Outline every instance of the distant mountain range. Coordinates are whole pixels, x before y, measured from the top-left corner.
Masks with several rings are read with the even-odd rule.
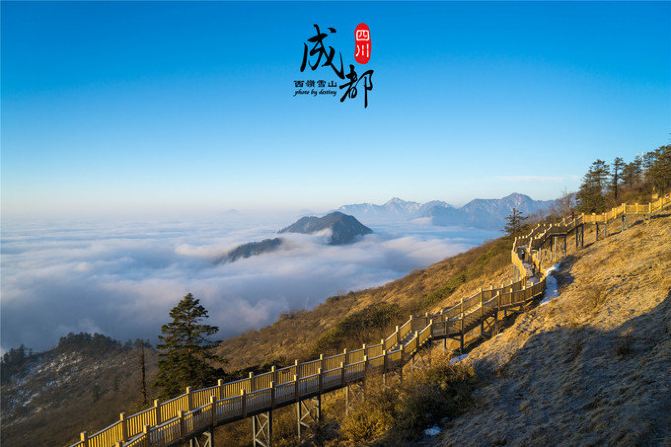
[[[282,229],[277,233],[292,233],[311,234],[330,229],[329,245],[341,245],[353,243],[361,236],[372,233],[371,229],[362,224],[352,216],[336,211],[321,217],[309,216],[303,217],[291,225]],[[251,242],[240,245],[217,259],[216,263],[234,262],[240,259],[275,251],[285,242],[283,238],[275,238],[271,239],[265,239],[259,242]]]
[[[349,214],[363,221],[385,221],[412,220],[420,218],[429,218],[434,225],[449,226],[466,226],[490,229],[502,229],[505,223],[505,218],[514,207],[527,215],[547,212],[555,203],[555,200],[535,200],[524,194],[514,193],[500,199],[476,199],[459,208],[442,201],[431,201],[423,204],[415,202],[394,198],[381,205],[367,203],[346,205],[339,207],[338,211]]]
[[[341,245],[351,243],[355,241],[361,236],[372,233],[372,230],[359,222],[355,217],[336,211],[328,214],[320,218],[313,216],[302,217],[293,224],[279,231],[279,233],[294,233],[311,234],[326,230],[331,230],[331,235],[329,241],[329,245]]]
[[[432,224],[442,226],[456,226],[473,227],[492,230],[502,230],[505,224],[505,219],[514,207],[526,215],[546,213],[556,202],[555,200],[535,200],[524,194],[514,193],[500,199],[475,199],[460,207],[455,207],[445,202],[436,200],[424,203],[415,202],[394,198],[381,205],[366,203],[345,205],[322,217],[307,216],[280,230],[280,234],[291,233],[312,234],[327,230],[331,231],[328,245],[341,245],[353,243],[360,237],[373,232],[370,228],[362,224],[358,219],[367,222],[411,221],[417,219],[428,219]],[[285,240],[280,237],[242,244],[221,257],[217,262],[231,262],[274,251],[282,246]]]

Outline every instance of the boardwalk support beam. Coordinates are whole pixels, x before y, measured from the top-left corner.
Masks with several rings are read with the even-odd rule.
[[[273,416],[272,411],[260,413],[252,417],[253,447],[272,447],[272,424]]]
[[[307,438],[307,434],[311,431],[314,436],[315,429],[321,420],[321,394],[309,399],[302,400],[296,403],[297,431],[299,442]]]

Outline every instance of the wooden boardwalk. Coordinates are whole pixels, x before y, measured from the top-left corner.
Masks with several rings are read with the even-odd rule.
[[[168,447],[189,441],[203,433],[212,434],[214,427],[262,414],[270,415],[261,429],[266,430],[266,444],[257,438],[257,422],[254,418],[254,445],[266,445],[271,442],[272,410],[301,402],[361,381],[368,375],[391,372],[400,369],[426,345],[435,340],[457,339],[463,347],[465,335],[479,326],[481,331],[490,319],[497,325],[500,313],[512,308],[521,308],[545,293],[547,269],[551,264],[549,252],[555,253],[561,241],[564,255],[568,237],[573,234],[577,248],[583,246],[585,225],[596,226],[596,239],[608,236],[608,226],[619,225],[624,229],[635,219],[647,219],[671,205],[671,193],[648,204],[623,204],[605,213],[600,214],[582,215],[553,224],[538,224],[526,236],[514,239],[511,256],[517,282],[482,289],[453,306],[443,309],[436,313],[411,317],[386,338],[378,343],[301,363],[255,375],[250,374],[249,378],[226,383],[220,380],[216,386],[195,390],[188,388],[184,394],[164,402],[155,401],[153,406],[129,416],[122,413],[118,421],[93,434],[81,433],[80,440],[69,447]],[[213,447],[213,440],[209,437],[209,446]]]

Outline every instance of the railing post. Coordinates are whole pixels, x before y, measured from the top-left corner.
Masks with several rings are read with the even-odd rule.
[[[323,389],[323,381],[322,368],[318,368],[317,374],[318,372],[318,388],[319,394],[321,394]]]
[[[126,419],[125,414],[124,412],[121,412],[119,416],[119,422],[121,430],[121,439],[125,442],[128,438],[127,423]]]
[[[324,355],[322,354],[319,355],[320,365],[320,369],[324,370]]]
[[[162,421],[161,420],[160,403],[158,399],[155,399],[154,402],[155,425],[160,425]]]
[[[341,375],[341,385],[344,386],[345,386],[345,363],[343,362],[340,363]]]
[[[277,366],[273,365],[271,367],[272,382],[278,383],[277,382],[277,374],[276,367]]]
[[[343,360],[345,364],[349,364],[349,355],[346,347],[345,349],[344,347],[343,352]]]
[[[218,379],[217,384],[218,399],[223,399],[224,397],[224,383],[223,379]]]
[[[270,389],[271,405],[271,409],[275,407],[275,384],[272,380],[270,383]]]
[[[293,377],[294,377],[294,399],[297,403],[299,400],[299,382],[298,375],[295,374]]]
[[[415,351],[417,352],[419,349],[419,332],[417,331],[415,331]]]
[[[255,391],[255,386],[254,381],[255,383],[254,373],[252,372],[249,373],[250,388],[250,392],[253,391]]]
[[[395,328],[396,340],[396,345],[400,344],[400,334],[399,327],[398,324]]]
[[[383,349],[383,373],[386,373],[387,369],[387,350],[385,349]]]
[[[461,310],[460,317],[460,353],[463,353],[464,345],[464,300],[462,296],[460,304],[460,312]]]
[[[368,349],[366,344],[365,343],[362,345],[362,349],[364,357],[366,357],[368,352]]]
[[[80,442],[82,443],[83,447],[88,447],[89,445],[87,432],[85,431],[84,431],[80,433]]]
[[[150,426],[146,424],[143,427],[143,433],[144,443],[145,447],[149,447],[150,445]]]
[[[177,413],[179,424],[179,434],[180,438],[183,437],[184,433],[184,419],[183,414],[184,414],[183,410],[179,409]]]
[[[367,370],[368,364],[368,356],[366,355],[365,354],[363,358],[364,366],[364,375],[365,375]]]
[[[216,396],[212,395],[210,396],[211,412],[211,427],[215,427],[216,417],[216,404],[217,400]]]
[[[240,392],[241,400],[241,410],[242,416],[244,419],[247,415],[247,411],[246,407],[247,407],[246,391],[243,387]]]
[[[190,386],[187,386],[186,389],[187,405],[187,410],[189,410],[189,411],[193,408],[192,405],[192,390]]]

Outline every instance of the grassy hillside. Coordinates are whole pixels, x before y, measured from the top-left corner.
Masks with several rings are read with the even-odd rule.
[[[293,360],[353,347],[376,340],[389,333],[395,325],[404,322],[410,313],[422,312],[456,301],[464,294],[480,287],[486,278],[496,278],[494,282],[508,280],[510,240],[499,239],[438,263],[380,287],[333,297],[313,310],[297,312],[284,316],[271,326],[224,341],[218,351],[229,361],[225,369],[231,372],[264,369],[273,362],[279,365]],[[138,354],[135,349],[113,344],[105,349],[88,349],[85,342],[81,347],[68,345],[30,357],[2,387],[2,441],[14,446],[63,445],[73,439],[81,430],[96,431],[116,420],[120,411],[131,413],[142,408]],[[151,384],[156,371],[156,354],[147,349],[147,382]],[[150,387],[149,401],[156,396]],[[247,436],[246,424],[241,436]]]
[[[571,444],[656,445],[669,438],[671,398],[660,391],[671,390],[668,372],[671,368],[671,276],[671,219],[665,218],[642,224],[571,254],[558,271],[560,296],[509,321],[510,326],[498,336],[473,347],[467,361],[476,369],[478,380],[471,396],[456,401],[470,402],[466,408],[450,402],[452,408],[442,421],[444,433],[439,439],[417,441],[425,445],[554,444],[566,440]],[[379,339],[409,315],[449,305],[481,286],[510,280],[510,240],[500,238],[382,286],[331,298],[313,310],[286,315],[273,325],[223,342],[218,349],[228,360],[227,370],[259,369],[271,363],[281,364]],[[12,445],[64,444],[82,429],[94,431],[112,422],[121,410],[131,412],[141,407],[137,351],[117,344],[103,350],[79,349],[68,345],[34,357],[2,387],[3,407],[2,441]],[[342,405],[336,393],[325,398],[327,445],[353,445],[342,432]],[[294,424],[292,408],[277,411],[277,445],[292,445]],[[230,445],[248,445],[249,420],[219,429],[218,436]],[[393,411],[405,421],[403,403],[430,394],[437,409],[443,408],[439,396],[428,383],[417,389],[398,389],[406,397]],[[148,351],[149,383],[155,371],[155,353]]]
[[[485,341],[468,355],[483,384],[474,393],[474,404],[465,415],[446,421],[438,446],[500,445],[671,445],[671,218],[652,219],[649,224],[640,224],[624,232],[594,244],[570,256],[557,272],[560,296],[517,317],[512,326],[497,337]]]
[[[402,278],[379,287],[332,297],[313,310],[296,312],[282,316],[277,322],[267,327],[249,332],[222,342],[218,352],[228,360],[227,369],[232,370],[273,363],[280,365],[290,363],[295,359],[304,359],[321,353],[328,354],[347,348],[359,347],[361,343],[376,341],[390,333],[394,326],[405,321],[411,313],[423,312],[458,301],[461,297],[485,284],[497,284],[510,279],[510,240],[501,238],[412,273]]]
[[[121,344],[106,337],[82,334],[63,338],[56,348],[46,352],[29,356],[8,374],[3,367],[3,383],[0,389],[2,404],[2,444],[14,447],[27,447],[47,445],[64,445],[75,438],[84,429],[91,433],[105,427],[118,418],[121,411],[137,411],[142,405],[140,354],[139,348]],[[148,376],[155,374],[156,354],[150,349],[144,349]]]

